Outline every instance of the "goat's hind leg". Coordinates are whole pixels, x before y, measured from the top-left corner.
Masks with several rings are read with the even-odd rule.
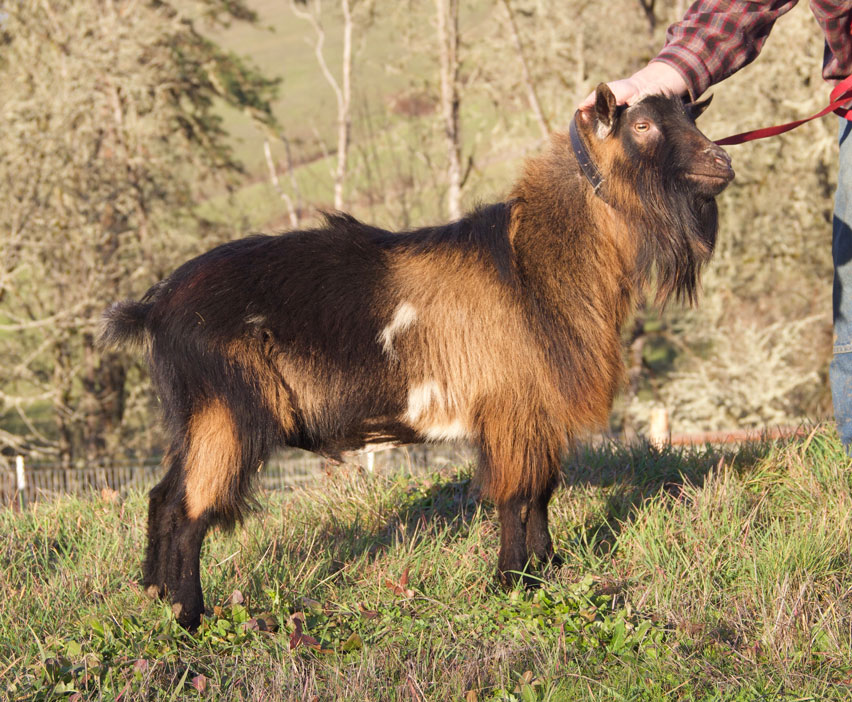
[[[232,524],[238,516],[245,481],[241,479],[244,472],[244,452],[238,438],[237,426],[232,411],[222,399],[214,398],[201,404],[193,410],[179,449],[172,452],[170,469],[163,481],[152,491],[149,508],[148,551],[145,567],[145,586],[161,596],[167,595],[172,602],[177,620],[183,627],[191,629],[197,627],[204,609],[200,578],[200,553],[203,539],[211,522]]]
[[[187,513],[183,480],[184,467],[182,461],[174,459],[166,476],[150,493],[149,501],[147,550],[143,573],[143,586],[148,594],[152,596],[171,599],[178,622],[189,630],[198,626],[204,607],[200,581],[200,549],[209,524],[206,517],[190,518]]]
[[[166,597],[166,567],[171,558],[174,535],[184,517],[182,481],[183,464],[180,456],[181,450],[172,448],[164,457],[164,464],[167,468],[166,476],[149,492],[147,532],[147,544],[142,583],[148,595],[152,597]]]

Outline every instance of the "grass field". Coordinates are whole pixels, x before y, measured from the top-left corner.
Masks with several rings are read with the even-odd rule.
[[[232,533],[211,533],[203,553],[202,578],[209,612],[195,637],[176,628],[167,604],[146,600],[137,584],[144,539],[145,505],[142,494],[119,500],[65,498],[20,512],[0,511],[0,676],[10,699],[427,700],[838,700],[852,696],[852,469],[831,432],[819,428],[809,438],[784,445],[757,445],[729,453],[610,446],[584,451],[565,465],[565,483],[552,504],[552,530],[566,566],[544,573],[540,590],[503,593],[493,583],[498,533],[491,506],[479,502],[466,465],[418,478],[339,472],[314,489],[261,496],[262,509]]]

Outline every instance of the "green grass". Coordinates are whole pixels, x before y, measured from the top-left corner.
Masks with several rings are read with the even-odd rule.
[[[315,489],[261,496],[263,509],[230,534],[213,532],[205,544],[201,575],[209,612],[195,637],[178,630],[167,605],[146,599],[137,584],[144,540],[145,504],[141,494],[116,502],[67,498],[0,515],[0,675],[11,699],[195,699],[238,700],[803,700],[848,699],[852,693],[852,468],[832,433],[821,429],[805,440],[732,449],[666,450],[610,445],[583,451],[565,466],[565,483],[552,505],[552,532],[567,565],[545,573],[540,590],[503,593],[492,583],[499,535],[491,506],[479,503],[466,466],[415,478],[340,471]]]

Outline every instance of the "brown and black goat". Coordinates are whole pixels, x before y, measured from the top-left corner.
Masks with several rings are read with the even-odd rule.
[[[506,202],[482,207],[452,224],[401,233],[386,232],[337,213],[318,229],[234,240],[188,262],[150,289],[141,302],[117,302],[106,311],[103,344],[144,343],[171,441],[165,457],[166,476],[150,493],[144,585],[172,601],[180,624],[195,627],[204,611],[198,563],[202,541],[210,524],[232,525],[244,512],[252,475],[275,448],[289,445],[332,456],[372,444],[467,440],[479,449],[482,493],[495,501],[502,529],[497,574],[513,583],[533,555],[540,564],[554,558],[546,508],[559,476],[561,458],[576,435],[605,423],[623,373],[620,329],[639,290],[655,277],[660,298],[694,299],[700,269],[713,251],[717,222],[716,197],[734,176],[727,155],[698,131],[693,121],[702,108],[668,98],[650,96],[630,107],[617,107],[609,88],[600,86],[594,109],[576,115],[575,143],[582,146],[579,161],[568,134],[555,134],[547,152],[530,160]],[[592,187],[578,164],[585,159],[602,180]]]

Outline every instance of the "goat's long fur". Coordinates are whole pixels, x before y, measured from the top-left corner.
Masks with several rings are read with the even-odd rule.
[[[165,460],[167,476],[151,493],[145,584],[173,597],[181,624],[195,626],[204,607],[197,575],[199,547],[209,523],[232,524],[242,516],[256,467],[278,446],[294,446],[333,456],[371,444],[465,439],[479,448],[482,493],[496,502],[502,526],[499,572],[508,579],[525,567],[530,554],[545,561],[554,555],[547,525],[547,503],[557,481],[561,457],[577,434],[605,424],[623,372],[620,330],[638,293],[656,276],[660,298],[694,299],[700,267],[712,253],[716,229],[715,195],[733,175],[722,168],[723,153],[698,132],[679,101],[653,97],[624,112],[601,87],[595,113],[579,124],[605,177],[606,202],[595,196],[579,172],[567,135],[555,134],[548,151],[530,161],[507,201],[480,208],[454,223],[397,234],[368,226],[345,214],[330,215],[319,229],[233,240],[184,264],[137,302],[118,303],[106,311],[103,339],[108,345],[146,340],[150,366],[172,442]],[[653,142],[643,141],[635,124],[639,118],[650,120],[661,135]],[[698,184],[683,174],[703,163]]]

